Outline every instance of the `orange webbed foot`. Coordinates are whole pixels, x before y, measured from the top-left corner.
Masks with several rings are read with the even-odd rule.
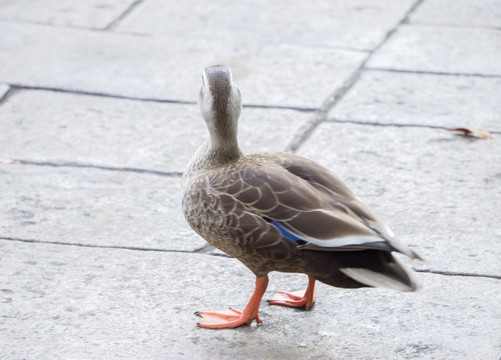
[[[289,292],[281,291],[275,294],[272,299],[268,300],[268,303],[272,305],[279,305],[283,306],[300,308],[303,307],[309,310],[313,305],[316,299],[315,293],[310,300],[305,295],[306,289],[304,290]]]
[[[247,324],[251,324],[255,319],[258,324],[261,324],[261,320],[257,314],[253,316],[232,308],[222,311],[212,312],[195,312],[195,315],[202,317],[202,320],[197,325],[204,328],[220,329],[227,328],[235,328]]]
[[[269,304],[273,305],[288,306],[286,307],[304,308],[308,310],[312,307],[316,300],[316,296],[314,290],[315,279],[309,276],[309,280],[308,287],[304,290],[289,292],[281,291],[274,295],[274,297],[268,301]]]
[[[258,312],[261,299],[266,290],[268,283],[268,277],[266,276],[256,278],[256,286],[253,294],[243,312],[232,308],[226,310],[214,312],[194,312],[203,319],[198,323],[198,326],[205,328],[217,329],[234,328],[247,324],[251,324],[255,319],[258,324],[261,324],[261,320],[258,315]]]

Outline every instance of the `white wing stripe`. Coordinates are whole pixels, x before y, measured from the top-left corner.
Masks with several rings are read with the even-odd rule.
[[[328,240],[320,240],[312,238],[307,238],[301,237],[306,241],[321,247],[342,247],[352,245],[360,245],[370,243],[382,242],[380,243],[387,242],[383,239],[378,237],[364,236],[348,236],[350,237],[345,237],[332,239]]]

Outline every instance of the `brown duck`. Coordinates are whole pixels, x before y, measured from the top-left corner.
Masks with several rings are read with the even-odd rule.
[[[305,292],[280,292],[268,302],[272,304],[309,309],[315,301],[314,286],[316,280],[336,287],[351,288],[378,286],[405,291],[415,291],[418,286],[412,271],[391,255],[394,250],[413,258],[420,258],[417,254],[396,239],[389,228],[331,172],[310,160],[287,153],[266,153],[245,155],[240,151],[237,140],[237,126],[242,104],[241,92],[233,81],[230,69],[222,65],[207,67],[203,73],[203,83],[198,97],[201,111],[211,137],[193,156],[183,176],[183,208],[185,217],[192,228],[210,244],[238,259],[256,275],[255,291],[243,312],[233,309],[216,312],[196,312],[202,319],[198,326],[210,328],[233,328],[256,321],[261,323],[258,313],[260,303],[268,283],[268,273],[272,271],[303,273],[308,275],[309,281]]]

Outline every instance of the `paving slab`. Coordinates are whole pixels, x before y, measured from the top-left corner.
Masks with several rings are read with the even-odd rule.
[[[410,71],[440,72],[449,73],[473,74],[501,76],[501,63],[499,59],[499,44],[501,44],[501,32],[495,29],[481,28],[451,27],[422,25],[401,25],[393,35],[374,55],[367,64],[368,68],[377,68]]]
[[[4,0],[0,0],[0,20],[6,20],[18,22],[26,22],[41,23],[59,26],[65,26],[101,29],[105,28],[115,20],[133,4],[136,0],[94,0],[77,2],[69,0],[49,0],[41,2],[26,0],[18,0],[14,1]]]
[[[70,94],[48,91],[25,90],[16,92],[0,108],[0,158],[60,162],[73,162],[103,166],[128,167],[161,171],[182,172],[193,154],[209,135],[198,105],[190,105],[149,102]],[[242,149],[247,152],[283,151],[296,133],[311,117],[312,113],[280,109],[267,109],[245,108],[241,115],[239,139]],[[283,128],[288,128],[288,135],[284,135]]]
[[[192,251],[205,246],[205,241],[195,235],[186,223],[180,209],[180,193],[181,181],[180,177],[169,177],[118,171],[42,166],[0,164],[0,177],[3,187],[0,202],[0,237],[102,246],[114,246]]]
[[[330,112],[328,117],[337,119],[359,121],[367,121],[382,124],[410,124],[440,126],[451,128],[466,127],[494,131],[501,131],[501,124],[499,120],[501,112],[501,103],[497,94],[501,94],[501,78],[495,78],[404,73],[400,73],[381,71],[365,71],[355,85]]]
[[[350,188],[378,213],[402,240],[411,245],[427,261],[422,264],[416,263],[416,267],[447,271],[466,272],[501,276],[501,231],[498,225],[499,221],[498,210],[501,205],[501,165],[499,161],[501,146],[499,140],[480,140],[454,135],[444,130],[409,127],[402,128],[348,124],[324,123],[317,128],[311,138],[306,141],[298,154],[315,160],[330,169],[344,180]]]
[[[499,28],[501,21],[501,0],[485,0],[481,1],[471,0],[427,0],[421,3],[414,12],[410,16],[409,22],[414,23],[464,26],[495,27]]]
[[[235,81],[242,91],[245,103],[265,105],[291,106],[296,108],[305,107],[320,107],[325,99],[338,89],[342,87],[351,74],[357,70],[367,56],[366,52],[351,51],[323,48],[312,48],[284,45],[261,46],[256,52],[234,55],[224,58],[220,56],[220,62],[228,65],[232,70]]]
[[[71,359],[213,359],[285,358],[305,359],[494,359],[499,354],[501,314],[498,304],[501,300],[500,282],[494,279],[444,276],[423,274],[424,290],[414,293],[400,293],[382,289],[341,290],[319,284],[317,290],[318,302],[310,312],[270,306],[263,302],[261,306],[262,327],[249,326],[231,330],[212,330],[196,328],[194,310],[216,310],[230,306],[241,308],[246,304],[253,287],[253,276],[237,260],[198,254],[182,254],[132,251],[117,249],[99,249],[0,241],[0,280],[1,284],[0,357],[11,359],[34,358]],[[272,274],[267,298],[275,291],[304,285],[307,277],[293,274]]]
[[[142,3],[116,27],[116,31],[155,36],[171,36],[181,38],[188,42],[200,39],[216,40],[235,48],[258,48],[266,44],[283,44],[310,47],[341,47],[366,50],[375,48],[392,28],[400,21],[413,2],[409,0],[403,1],[381,1],[376,4],[369,0],[358,0],[347,2],[332,2],[320,0],[306,2],[298,1],[246,1],[230,2],[223,0],[211,1],[195,0],[180,2],[174,4],[160,0],[151,0]]]
[[[63,29],[40,25],[0,22],[0,34],[10,34],[0,41],[0,82],[22,86],[107,94],[145,99],[197,101],[202,70],[207,66],[222,63],[233,66],[235,80],[242,90],[245,103],[278,106],[301,107],[319,107],[324,99],[341,86],[360,65],[368,54],[364,52],[319,48],[315,49],[283,45],[264,45],[257,49],[233,49],[220,42],[208,43],[204,38],[187,42],[175,37],[150,37],[67,28]]]

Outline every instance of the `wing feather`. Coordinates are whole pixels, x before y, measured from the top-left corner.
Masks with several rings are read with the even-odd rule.
[[[231,196],[237,201],[244,205],[245,210],[273,222],[308,243],[301,248],[330,251],[378,249],[389,251],[396,250],[414,258],[418,255],[396,240],[388,228],[358,197],[354,195],[344,183],[329,171],[312,161],[291,154],[260,154],[253,157],[249,156],[245,167],[241,163],[237,175],[233,172],[231,178],[227,178],[230,183],[221,182],[219,191],[223,191],[227,188],[232,190]]]

